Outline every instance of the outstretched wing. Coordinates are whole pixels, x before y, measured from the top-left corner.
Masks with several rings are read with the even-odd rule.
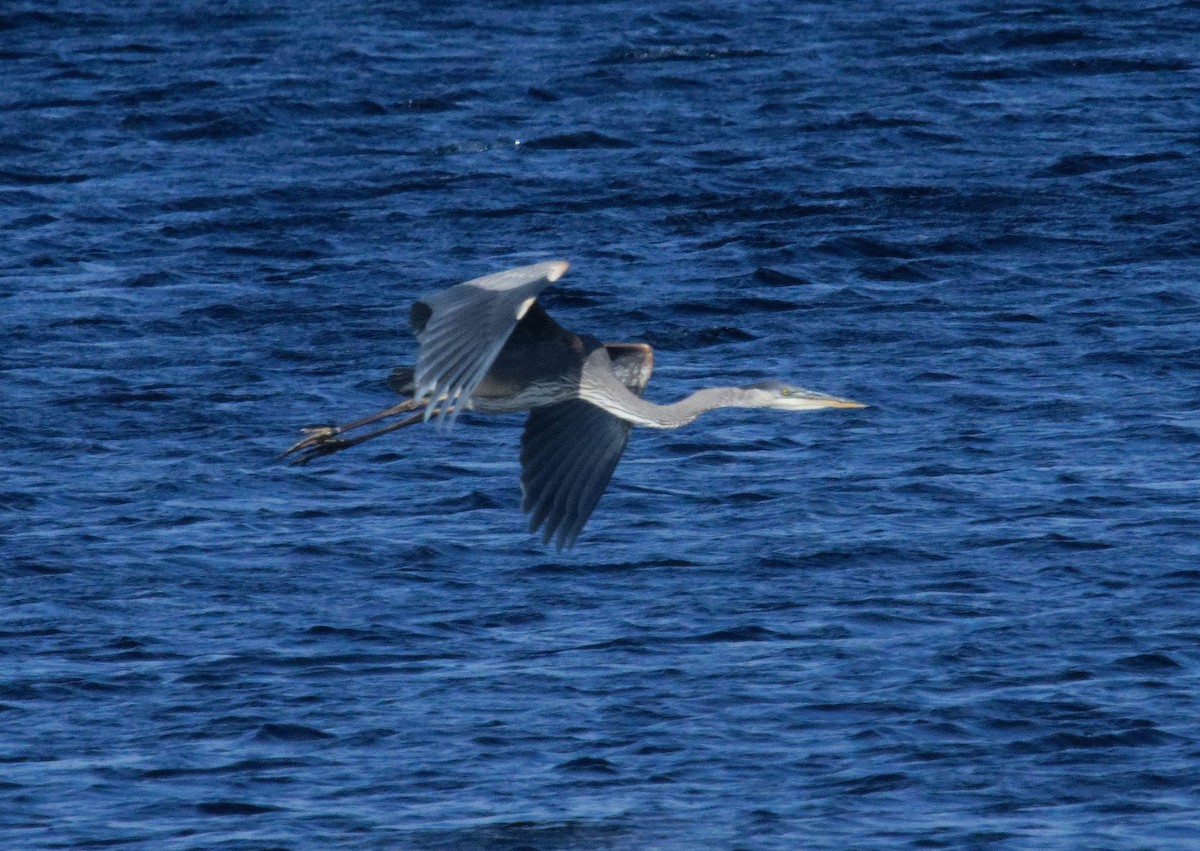
[[[631,424],[588,402],[576,399],[534,409],[529,415],[522,438],[521,451],[522,510],[530,514],[530,532],[543,527],[543,544],[555,539],[559,550],[572,546],[598,503],[621,457],[632,429]],[[650,346],[642,344],[605,344],[615,373],[631,391],[641,395],[653,366]]]
[[[567,262],[552,261],[514,269],[475,279],[420,298],[410,311],[410,326],[420,344],[414,378],[415,398],[430,397],[424,418],[456,416],[456,401],[469,397],[486,374],[515,327],[540,293],[568,270]]]

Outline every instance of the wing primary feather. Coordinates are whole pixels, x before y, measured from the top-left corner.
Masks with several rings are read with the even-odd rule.
[[[524,478],[528,486],[539,486],[562,473],[563,464],[569,459],[577,457],[578,453],[571,451],[575,447],[566,441],[560,442],[558,438],[569,433],[569,428],[557,423],[554,428],[538,434],[538,441],[530,445],[527,451],[522,452],[522,461],[529,473]]]
[[[615,459],[609,464],[613,447],[606,443],[598,442],[586,467],[579,471],[570,494],[570,498],[564,509],[564,525],[562,529],[564,546],[572,545],[598,503],[602,492],[595,492],[596,483],[601,481],[606,485],[615,467]]]
[[[495,355],[476,365],[474,372],[468,373],[461,385],[459,395],[464,401],[470,399],[476,389],[483,380],[494,361]],[[450,413],[449,423],[453,424],[462,406],[456,405]]]
[[[521,450],[523,496],[522,508],[530,513],[530,531],[541,530],[543,544],[553,540],[560,549],[571,548],[599,501],[627,443],[630,427],[618,418],[583,400],[570,400],[533,411],[527,423]]]
[[[433,398],[426,410],[426,422],[435,415],[440,419],[444,414],[447,407],[455,402],[460,394],[462,389],[460,378],[462,374],[464,359],[469,357],[469,353],[460,356],[444,368],[430,388]]]
[[[569,483],[571,472],[582,460],[584,452],[570,450],[584,448],[572,445],[577,441],[561,441],[557,439],[562,430],[570,426],[569,417],[562,414],[569,413],[569,402],[536,411],[531,415],[531,423],[536,415],[542,421],[550,418],[551,431],[543,431],[542,422],[537,422],[536,442],[540,451],[536,460],[540,462],[526,481],[535,495],[531,520],[531,532],[544,523],[543,544],[548,543],[560,523],[559,502],[563,487]],[[527,469],[531,460],[527,455],[523,460]]]
[[[597,454],[589,469],[584,471],[584,475],[577,483],[571,509],[566,513],[570,519],[565,529],[568,547],[572,545],[597,505],[615,469],[615,461],[611,465],[606,463],[608,453],[613,449],[605,445]]]
[[[453,374],[462,364],[478,357],[480,353],[478,347],[468,344],[461,344],[454,347],[448,346],[431,350],[418,366],[424,383],[444,385],[449,383]]]
[[[432,377],[430,389],[434,394],[434,403],[427,410],[426,421],[436,415],[440,421],[444,421],[448,407],[453,405],[450,423],[460,408],[456,403],[460,399],[468,399],[490,367],[495,356],[485,348],[482,352],[467,348],[449,351],[427,368]],[[502,346],[502,342],[493,347],[497,353]]]
[[[554,507],[547,530],[557,537],[557,545],[560,550],[564,547],[567,534],[575,519],[573,512],[578,501],[576,497],[598,454],[594,444],[592,449],[580,455],[564,477],[564,482],[554,497]]]
[[[487,373],[521,317],[541,292],[566,271],[567,263],[560,261],[551,261],[485,276],[421,297],[410,313],[410,323],[420,344],[415,375],[417,396],[429,395],[431,400],[425,411],[425,420],[437,417],[440,423],[451,423]]]
[[[586,466],[579,470],[568,493],[568,500],[564,507],[564,534],[569,546],[573,543],[598,503],[611,476],[627,441],[627,431],[624,436],[617,430],[625,428],[623,424],[606,435],[606,439],[593,441],[594,448]]]
[[[533,483],[539,491],[538,512],[542,519],[553,518],[563,490],[569,483],[573,467],[580,462],[582,457],[581,453],[569,454],[564,453],[548,459],[549,469]]]
[[[565,519],[564,511],[574,479],[580,466],[589,462],[590,452],[584,451],[572,453],[559,451],[542,460],[543,467],[542,474],[533,480],[534,487],[540,491],[535,516],[539,524],[546,523],[543,532],[543,543],[547,543],[559,530]],[[558,546],[564,545],[561,538]]]
[[[530,447],[528,452],[522,452],[522,460],[532,466],[538,466],[537,471],[529,477],[531,481],[542,481],[553,472],[553,466],[545,462],[560,453],[554,442],[559,436],[569,431],[566,427],[559,427],[538,436],[538,442]]]

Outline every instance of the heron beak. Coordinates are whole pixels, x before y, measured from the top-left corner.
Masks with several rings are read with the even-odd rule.
[[[784,404],[780,406],[797,410],[812,410],[826,408],[832,408],[855,409],[868,407],[866,404],[852,400],[814,391],[795,391],[783,400]]]

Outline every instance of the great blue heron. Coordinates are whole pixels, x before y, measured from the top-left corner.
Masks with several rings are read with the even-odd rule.
[[[861,403],[768,380],[743,387],[705,387],[672,404],[658,405],[640,398],[654,366],[651,346],[640,343],[602,343],[590,336],[574,334],[558,325],[536,301],[540,293],[568,270],[568,263],[553,260],[478,278],[420,298],[410,310],[409,324],[420,344],[415,369],[396,369],[388,382],[408,399],[375,414],[341,425],[305,429],[306,436],[282,454],[300,453],[292,463],[301,464],[421,421],[451,422],[460,410],[494,413],[530,411],[520,443],[522,510],[530,514],[530,532],[543,528],[543,544],[554,538],[559,549],[571,548],[597,504],[621,456],[634,425],[671,429],[686,425],[708,410],[729,407],[799,410],[866,407]],[[410,413],[409,417],[348,439],[340,435],[379,421]]]

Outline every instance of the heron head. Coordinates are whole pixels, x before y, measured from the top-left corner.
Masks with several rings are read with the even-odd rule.
[[[760,381],[745,388],[752,406],[788,410],[813,410],[823,408],[863,408],[868,406],[852,400],[786,384],[775,380]]]

